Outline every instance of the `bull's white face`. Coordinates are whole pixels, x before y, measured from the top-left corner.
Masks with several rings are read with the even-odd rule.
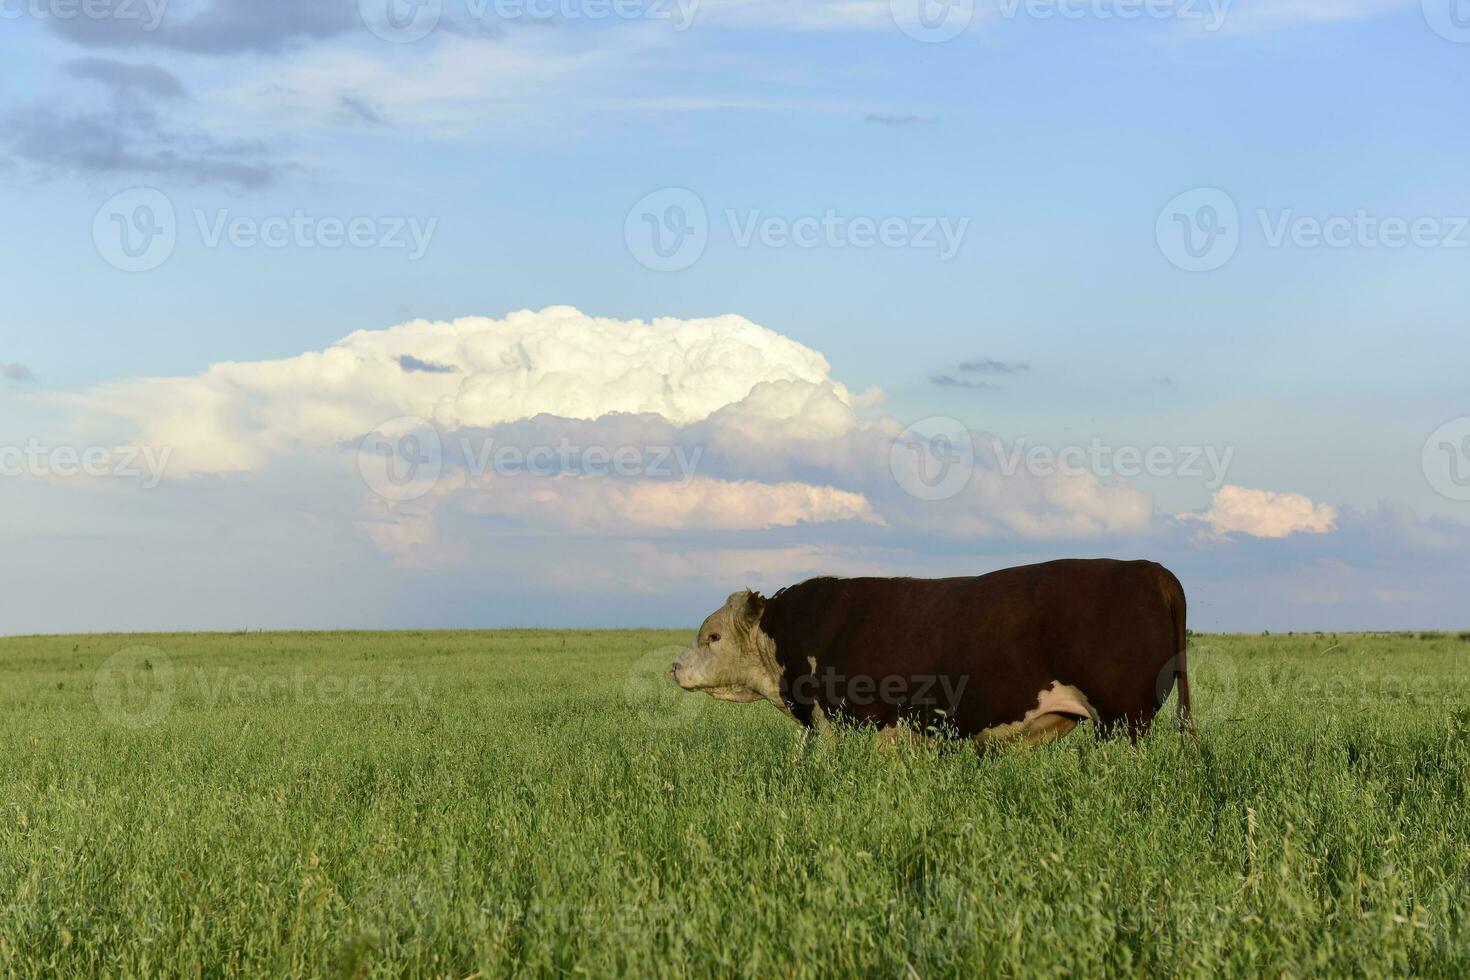
[[[763,699],[778,700],[780,676],[776,669],[770,640],[759,630],[759,619],[765,600],[748,590],[732,593],[723,607],[707,617],[690,645],[686,647],[672,667],[672,677],[679,686],[689,691],[701,691],[722,700],[746,702]]]

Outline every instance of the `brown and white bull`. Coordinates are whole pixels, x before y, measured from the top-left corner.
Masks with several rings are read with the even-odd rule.
[[[815,578],[781,590],[768,599],[748,590],[735,593],[707,619],[671,669],[678,686],[729,701],[769,701],[804,726],[820,728],[837,718],[876,726],[886,734],[938,730],[985,743],[1016,739],[1035,745],[1065,735],[1081,721],[1092,720],[1099,735],[1122,729],[1135,738],[1146,730],[1177,680],[1179,727],[1191,731],[1185,657],[1185,595],[1177,578],[1161,565],[1148,561],[1066,560],[1003,570],[980,576],[932,580],[897,578]]]

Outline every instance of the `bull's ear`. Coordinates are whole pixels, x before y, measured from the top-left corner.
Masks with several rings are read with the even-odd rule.
[[[746,599],[743,611],[744,622],[747,628],[752,627],[758,622],[765,608],[766,599],[757,592],[749,591],[746,595]]]

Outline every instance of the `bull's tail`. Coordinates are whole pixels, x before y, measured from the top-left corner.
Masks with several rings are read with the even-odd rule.
[[[1187,604],[1183,587],[1172,573],[1160,566],[1161,587],[1173,621],[1175,637],[1175,653],[1171,660],[1174,686],[1177,692],[1177,724],[1182,733],[1192,734],[1196,731],[1192,716],[1187,668],[1187,654],[1188,636],[1186,626]],[[1168,687],[1162,689],[1167,694]]]

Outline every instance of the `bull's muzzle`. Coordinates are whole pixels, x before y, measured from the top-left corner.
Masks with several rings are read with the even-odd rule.
[[[680,687],[686,690],[697,690],[696,675],[701,672],[694,669],[694,662],[699,650],[686,648],[670,667],[670,675],[674,682]]]

